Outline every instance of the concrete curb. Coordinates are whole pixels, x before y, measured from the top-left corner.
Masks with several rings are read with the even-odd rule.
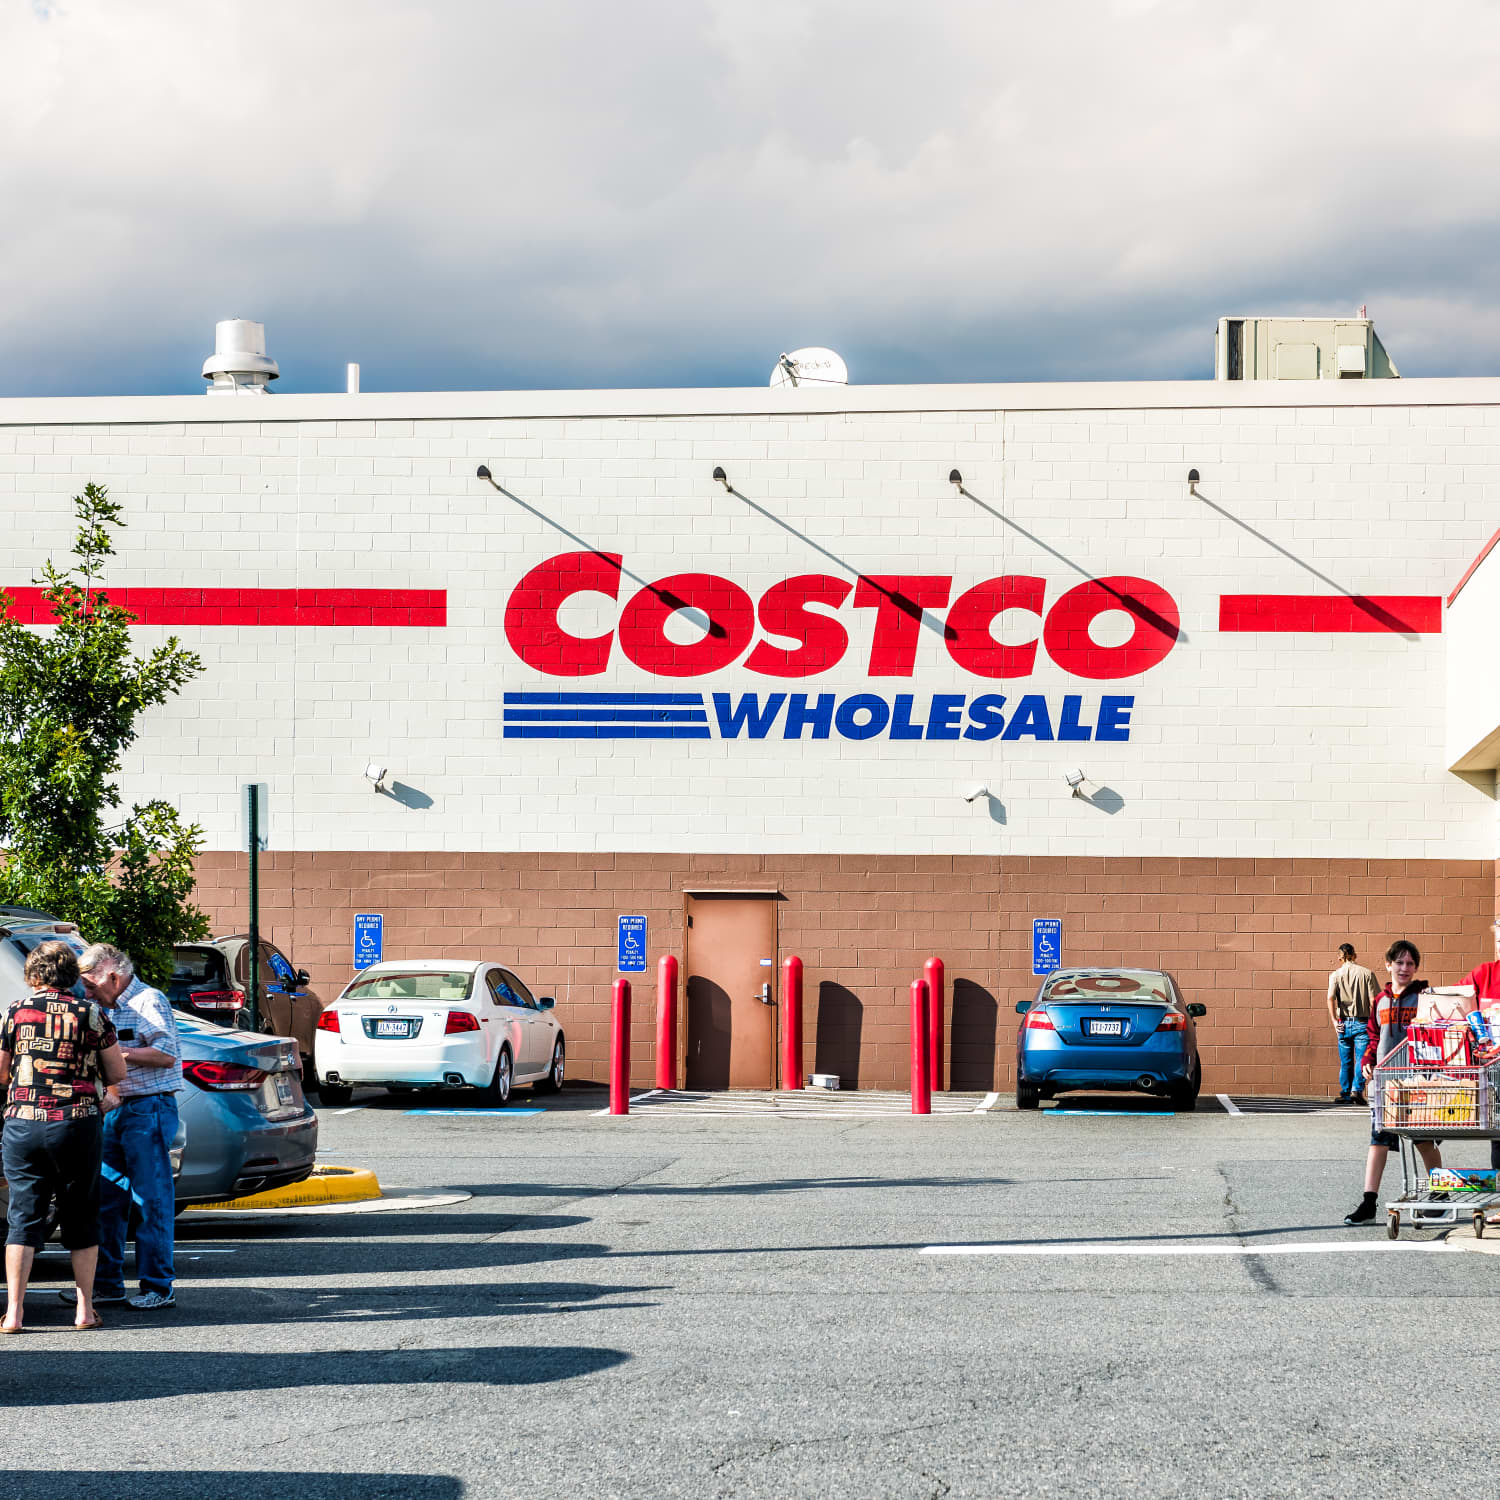
[[[1444,1237],[1449,1242],[1461,1249],[1489,1255],[1500,1255],[1500,1226],[1495,1226],[1488,1230],[1485,1237],[1481,1239],[1476,1237],[1472,1226],[1459,1226],[1449,1231]]]
[[[381,1199],[382,1191],[375,1173],[367,1169],[318,1165],[309,1178],[302,1182],[230,1200],[190,1205],[188,1212],[298,1208]]]

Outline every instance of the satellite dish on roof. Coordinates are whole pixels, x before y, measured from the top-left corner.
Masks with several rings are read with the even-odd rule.
[[[849,377],[846,363],[835,351],[821,347],[806,347],[782,354],[773,370],[769,382],[770,387],[848,385]]]

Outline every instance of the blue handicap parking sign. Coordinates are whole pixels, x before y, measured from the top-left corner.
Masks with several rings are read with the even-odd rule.
[[[634,972],[644,972],[646,968],[646,948],[647,920],[644,915],[621,915],[618,919],[618,971],[623,973]]]
[[[1054,918],[1038,918],[1033,921],[1033,976],[1050,974],[1061,966],[1061,920]]]
[[[383,914],[356,914],[354,918],[353,965],[356,970],[361,970],[383,961]]]

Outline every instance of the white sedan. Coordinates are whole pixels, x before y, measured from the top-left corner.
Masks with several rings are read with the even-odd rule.
[[[496,961],[454,960],[383,961],[362,971],[320,1015],[315,1034],[315,1059],[321,1100],[326,1106],[347,1103],[355,1086],[376,1085],[398,1090],[433,1088],[478,1088],[492,1105],[505,1106],[515,1084],[532,1084],[539,1093],[561,1090],[565,1071],[565,1042],[549,997],[536,998],[514,972]]]

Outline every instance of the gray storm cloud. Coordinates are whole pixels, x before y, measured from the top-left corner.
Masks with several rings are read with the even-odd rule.
[[[265,320],[289,390],[337,387],[342,360],[361,359],[368,389],[762,382],[781,348],[823,341],[843,350],[858,381],[1206,375],[1214,318],[1229,311],[1346,311],[1366,300],[1405,374],[1489,372],[1500,366],[1496,253],[1500,9],[1472,0],[1417,11],[1391,3],[1227,6],[1170,0],[1052,6],[843,0],[519,4],[265,3],[253,7],[91,0],[25,5],[0,9],[1,394],[192,390],[217,317]]]

